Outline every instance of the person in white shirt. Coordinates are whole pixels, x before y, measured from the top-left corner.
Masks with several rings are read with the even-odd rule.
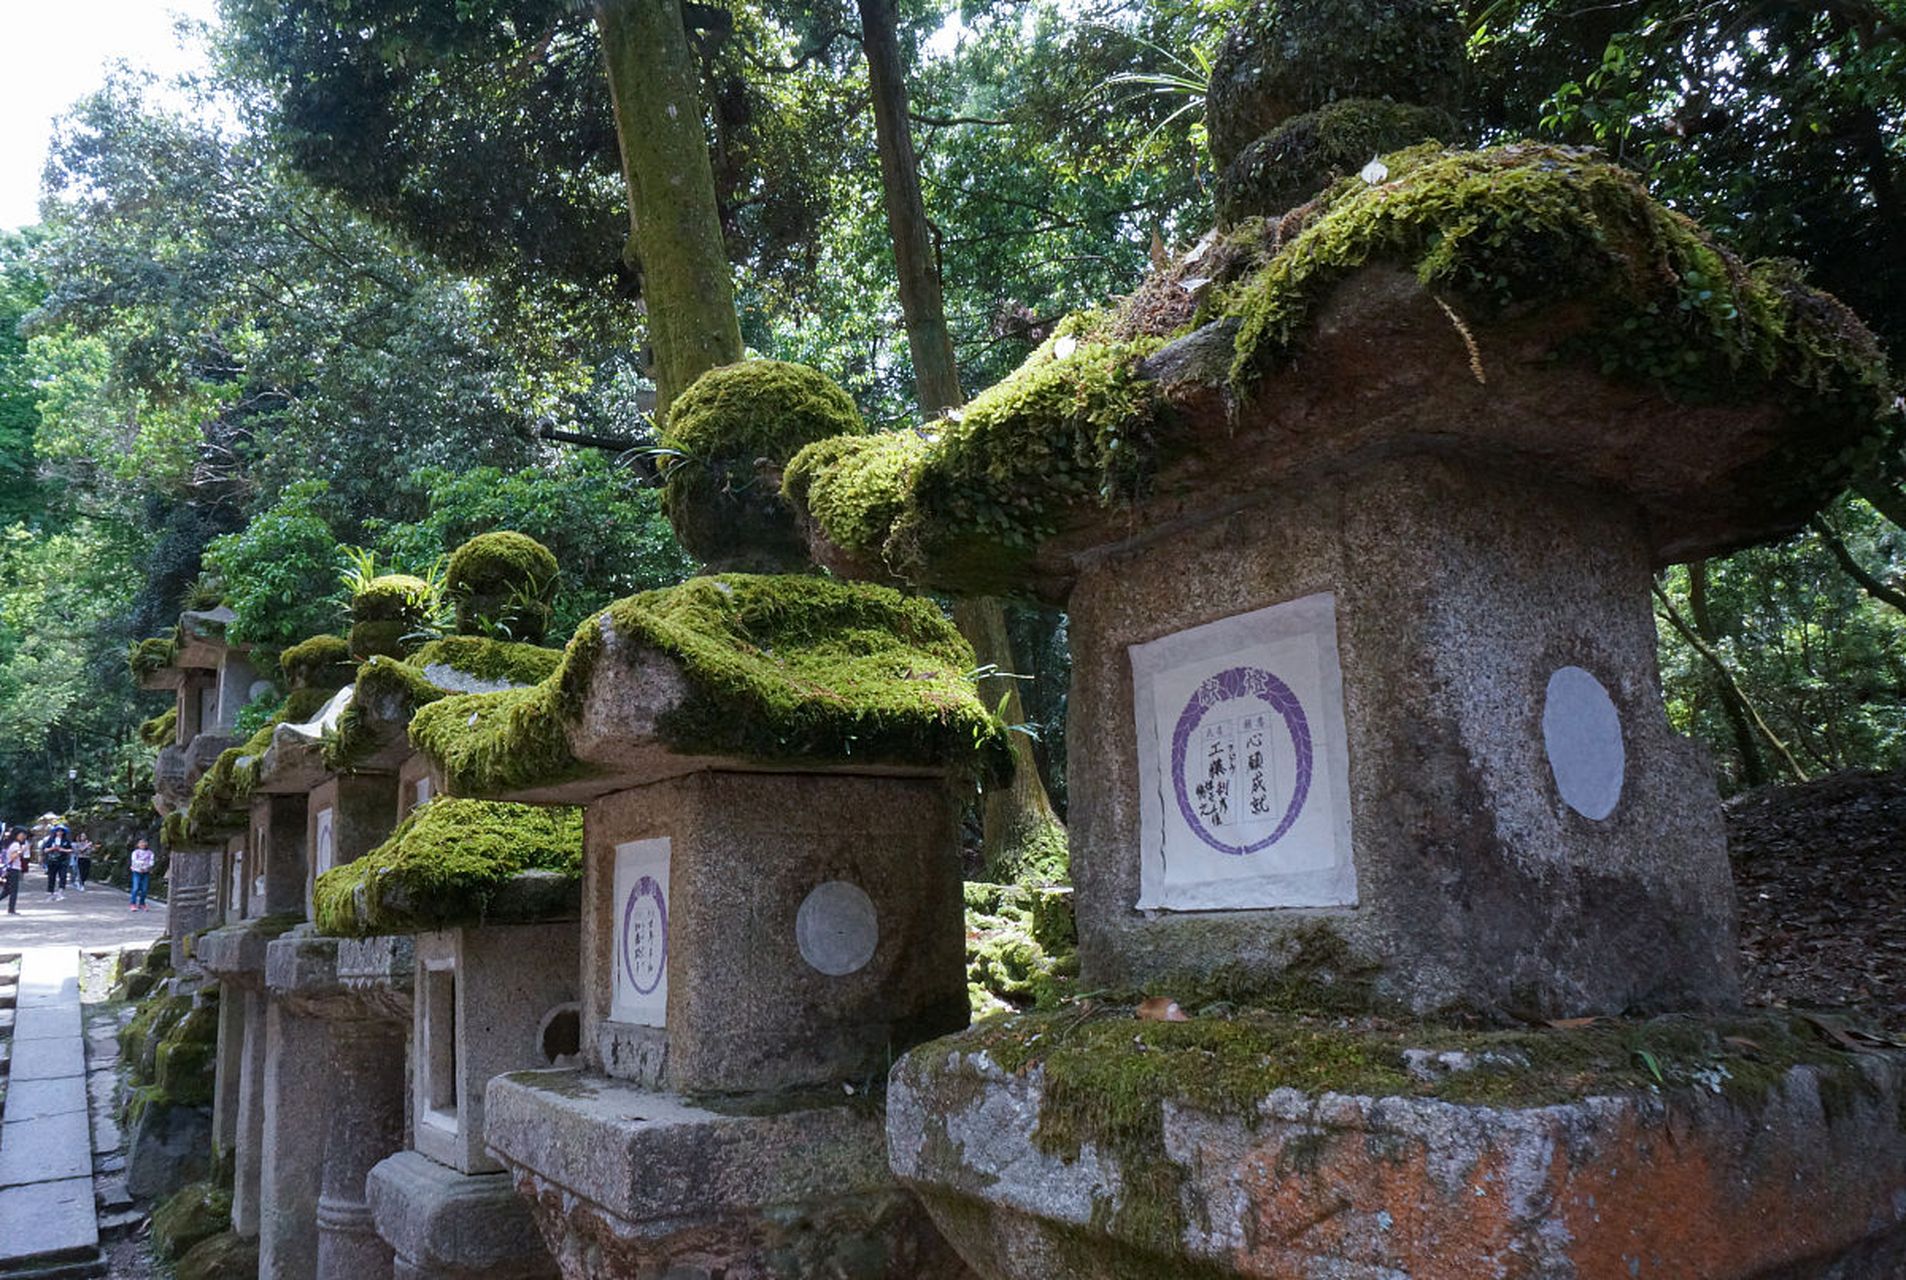
[[[156,853],[151,849],[147,838],[141,836],[131,854],[131,885],[129,910],[143,911],[149,909],[146,902],[151,872],[156,860]]]

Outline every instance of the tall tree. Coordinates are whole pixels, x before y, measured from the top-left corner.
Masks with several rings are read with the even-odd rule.
[[[906,71],[900,49],[896,0],[858,0],[882,177],[884,201],[917,390],[918,409],[923,419],[932,419],[964,402],[954,344],[947,324],[939,275],[934,263],[912,132]],[[1018,733],[1013,737],[1014,773],[1009,783],[987,786],[983,794],[983,857],[986,874],[999,880],[1061,876],[1065,869],[1064,833],[1043,784],[1028,740]],[[1002,709],[1010,724],[1024,724],[1026,717],[1003,606],[997,599],[973,598],[954,601],[953,616],[983,665],[1000,673],[981,682],[1003,686]]]

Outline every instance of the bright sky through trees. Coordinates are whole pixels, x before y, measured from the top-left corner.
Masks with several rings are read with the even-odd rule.
[[[106,64],[119,59],[166,76],[203,67],[203,55],[194,43],[183,48],[174,26],[180,20],[211,20],[217,0],[95,0],[80,10],[24,0],[8,0],[0,9],[6,16],[7,38],[0,42],[0,229],[36,223],[40,181],[53,119],[102,82]]]

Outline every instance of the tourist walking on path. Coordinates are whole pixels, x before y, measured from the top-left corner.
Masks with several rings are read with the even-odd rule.
[[[130,910],[147,910],[146,901],[151,873],[156,857],[146,837],[140,837],[132,853],[130,861],[131,873]]]
[[[63,821],[54,824],[49,830],[43,842],[42,850],[47,878],[47,890],[50,901],[63,901],[73,843],[70,830]]]
[[[17,902],[20,885],[24,877],[29,859],[30,846],[28,834],[23,829],[15,828],[6,838],[4,845],[0,847],[0,874],[4,874],[4,880],[0,882],[0,895],[7,900],[7,915],[17,914]]]
[[[73,854],[75,870],[75,888],[82,893],[86,888],[91,871],[91,860],[96,847],[87,833],[82,832],[73,846]]]

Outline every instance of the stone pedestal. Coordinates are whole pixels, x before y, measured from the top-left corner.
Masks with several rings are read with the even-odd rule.
[[[266,1077],[267,1020],[265,984],[267,945],[282,932],[283,921],[251,921],[207,932],[198,944],[199,961],[221,987],[219,1053],[214,1110],[214,1143],[219,1160],[230,1162],[233,1172],[233,1230],[244,1236],[258,1235]]]
[[[1071,594],[1071,740],[1092,745],[1071,760],[1071,843],[1085,986],[1134,986],[1225,972],[1271,978],[1296,956],[1295,934],[1330,930],[1381,971],[1379,990],[1422,1010],[1458,1004],[1537,1017],[1737,1005],[1732,892],[1718,801],[1703,753],[1671,730],[1660,703],[1649,592],[1651,557],[1638,514],[1616,499],[1519,473],[1419,456],[1270,492],[1259,503],[1091,558]],[[1266,741],[1271,766],[1253,775],[1227,753]],[[1264,819],[1248,821],[1246,783],[1268,783]]]
[[[334,1094],[329,1110],[320,1196],[317,1209],[318,1242],[316,1275],[322,1280],[350,1280],[391,1274],[392,1251],[376,1231],[367,1197],[367,1181],[371,1168],[403,1144],[404,1028],[384,1020],[361,1018],[333,1018],[329,1023]]]
[[[970,1275],[888,1171],[880,1111],[872,1106],[785,1104],[772,1115],[727,1114],[698,1107],[677,1096],[573,1072],[551,1071],[500,1076],[489,1084],[488,1125],[491,1147],[510,1167],[566,1280],[619,1280],[634,1276],[853,1276],[948,1280]]]
[[[505,1173],[463,1174],[416,1152],[402,1152],[385,1159],[371,1170],[368,1195],[378,1234],[393,1248],[395,1280],[555,1280],[560,1274],[523,1199]]]
[[[168,935],[175,969],[184,969],[191,954],[192,936],[212,927],[216,922],[218,879],[223,858],[221,849],[172,849],[165,884]]]
[[[270,997],[261,1188],[260,1280],[357,1280],[389,1273],[390,1252],[373,1230],[364,1188],[370,1167],[402,1146],[411,953],[407,940],[383,938],[347,943],[295,933],[269,945],[265,980]]]
[[[985,1280],[1078,1280],[1138,1276],[1455,1280],[1568,1277],[1584,1280],[1893,1280],[1906,1266],[1906,1055],[1843,1055],[1837,1063],[1782,1068],[1702,1051],[1690,1062],[1659,1058],[1668,1087],[1580,1092],[1552,1075],[1518,1103],[1519,1077],[1540,1071],[1527,1060],[1445,1052],[1419,1061],[1429,1072],[1478,1072],[1482,1105],[1400,1093],[1279,1087],[1271,1067],[1256,1095],[1234,1077],[1228,1086],[1174,1089],[1163,1038],[1140,1061],[1128,1021],[1095,1065],[1110,1078],[1123,1051],[1137,1091],[1113,1104],[1058,1089],[1042,1060],[1007,1067],[973,1036],[921,1048],[896,1066],[889,1097],[889,1141],[894,1170],[920,1193],[941,1228]],[[1209,1082],[1210,1051],[1188,1050],[1184,1077]],[[1064,1022],[1053,1023],[1054,1052],[1063,1052]]]

